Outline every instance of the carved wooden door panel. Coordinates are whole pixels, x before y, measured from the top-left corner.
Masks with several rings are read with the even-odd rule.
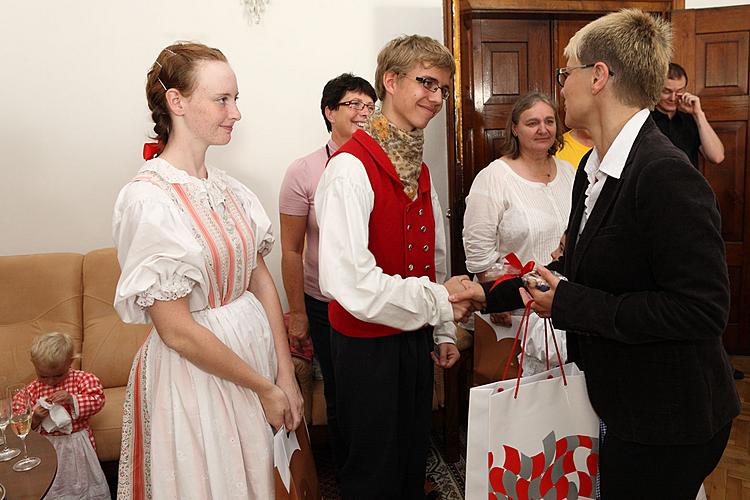
[[[701,157],[700,168],[714,190],[719,202],[722,219],[722,234],[726,244],[728,266],[731,285],[731,306],[729,323],[723,340],[729,354],[750,355],[750,204],[745,200],[750,187],[748,144],[750,140],[750,100],[748,84],[748,61],[750,57],[750,6],[672,11],[674,37],[674,60],[685,68],[689,76],[688,90],[699,96],[703,109],[725,148],[725,160],[720,164],[714,164]]]
[[[466,80],[471,87],[468,92],[472,97],[471,121],[472,125],[467,131],[467,140],[474,146],[464,149],[473,153],[472,166],[469,176],[473,179],[477,172],[499,156],[499,149],[503,141],[506,122],[515,101],[530,90],[538,90],[551,93],[551,41],[550,20],[540,20],[474,19],[472,23],[472,45],[471,49],[472,65],[466,69],[471,72],[471,78]]]

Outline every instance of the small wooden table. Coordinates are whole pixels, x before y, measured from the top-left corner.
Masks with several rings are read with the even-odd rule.
[[[55,477],[57,469],[57,458],[55,450],[47,438],[34,431],[29,432],[26,438],[26,443],[29,455],[39,457],[42,462],[36,467],[26,472],[17,472],[12,469],[12,465],[23,458],[23,446],[20,440],[8,426],[5,433],[9,447],[21,449],[21,455],[5,462],[0,462],[0,482],[6,490],[6,500],[37,500],[43,497],[49,489]]]

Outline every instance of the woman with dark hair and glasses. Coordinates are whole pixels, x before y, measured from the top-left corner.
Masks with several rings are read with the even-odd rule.
[[[475,178],[466,201],[463,236],[467,270],[476,274],[479,281],[490,279],[490,270],[497,264],[502,264],[505,255],[513,251],[522,261],[547,262],[552,251],[558,247],[561,236],[565,230],[570,210],[570,199],[575,171],[570,163],[553,157],[562,145],[562,127],[555,105],[547,95],[531,91],[516,102],[508,119],[505,134],[506,139],[501,151],[502,156],[483,169]],[[531,323],[523,369],[526,376],[546,369],[543,322],[534,317]],[[502,328],[511,328],[510,313],[492,314],[492,321]],[[549,361],[558,364],[554,351],[549,356]],[[563,332],[557,332],[558,338],[564,337]]]
[[[368,80],[346,73],[327,82],[323,90],[320,107],[330,138],[324,146],[303,157],[296,160],[288,167],[279,194],[282,254],[282,277],[290,309],[288,333],[293,342],[303,342],[310,337],[323,375],[328,430],[335,461],[338,461],[338,436],[335,406],[335,383],[330,351],[330,324],[328,320],[328,299],[321,293],[318,281],[318,225],[315,213],[314,195],[329,158],[339,147],[349,140],[356,129],[361,129],[374,110],[377,97],[374,89]]]

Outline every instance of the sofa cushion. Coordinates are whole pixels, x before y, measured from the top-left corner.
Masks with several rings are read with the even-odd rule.
[[[115,288],[120,275],[119,266],[114,248],[91,251],[84,256],[82,273],[83,279],[83,369],[97,375],[105,388],[126,386],[131,366],[136,353],[151,330],[151,325],[130,325],[122,322],[113,307]]]
[[[97,455],[100,461],[119,460],[120,456],[123,410],[126,388],[124,387],[116,387],[114,388],[105,389],[105,404],[102,410],[90,419],[90,424],[94,432],[97,450]]]
[[[25,383],[34,378],[35,374],[30,359],[30,348],[33,338],[39,334],[55,331],[66,333],[73,338],[77,353],[81,351],[82,315],[82,295],[81,272],[83,256],[79,254],[65,253],[51,253],[0,257],[0,335],[2,346],[0,353],[0,377],[5,377],[8,383]],[[77,368],[81,365],[77,360],[73,366]]]

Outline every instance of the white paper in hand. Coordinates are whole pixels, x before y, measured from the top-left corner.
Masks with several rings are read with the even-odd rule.
[[[72,430],[72,419],[70,415],[62,405],[50,403],[44,398],[39,398],[37,404],[49,411],[49,413],[42,422],[42,428],[49,433],[57,431],[66,434],[71,434]]]
[[[283,425],[280,430],[274,435],[274,465],[278,470],[283,483],[289,493],[291,476],[290,465],[293,453],[300,448],[296,434],[296,430],[288,433]]]

